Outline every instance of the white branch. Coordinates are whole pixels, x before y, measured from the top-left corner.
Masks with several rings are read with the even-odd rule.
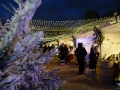
[[[12,10],[16,11],[15,7],[10,3],[8,4],[14,9]]]
[[[1,4],[3,7],[13,14],[15,13],[12,11],[3,4]]]

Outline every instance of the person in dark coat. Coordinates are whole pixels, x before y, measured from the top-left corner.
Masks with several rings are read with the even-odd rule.
[[[43,53],[45,53],[48,49],[48,47],[46,43],[43,47]]]
[[[51,46],[51,49],[55,48],[55,45],[53,43]]]
[[[83,72],[85,69],[84,65],[85,59],[86,54],[87,56],[87,52],[85,48],[84,48],[82,43],[78,43],[78,48],[76,48],[75,53],[76,58],[77,56],[77,60],[79,67],[79,74],[83,74]]]
[[[67,64],[68,55],[69,53],[68,49],[66,45],[62,44],[63,45],[59,48],[60,54],[59,52],[60,58],[59,56],[60,60],[65,60],[65,64]]]
[[[95,48],[93,44],[90,50],[89,59],[90,59],[89,64],[90,62],[89,67],[91,69],[95,69],[96,71],[96,67],[98,56],[99,58],[99,53],[97,49],[97,45]]]

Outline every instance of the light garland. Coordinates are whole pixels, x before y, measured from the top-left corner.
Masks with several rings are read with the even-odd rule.
[[[66,21],[45,21],[45,22],[42,20],[37,20],[37,22],[36,21],[36,20],[31,21],[30,25],[32,25],[32,23],[34,23],[39,27],[35,27],[36,30],[40,30],[41,29],[45,32],[47,36],[44,38],[48,37],[46,38],[52,38],[56,37],[58,38],[64,36],[64,37],[68,36],[71,37],[72,35],[76,35],[81,33],[81,32],[85,30],[90,31],[94,29],[94,26],[99,27],[99,25],[100,25],[104,22],[108,22],[112,24],[116,23],[115,22],[115,21],[114,17],[103,17],[105,18],[96,19],[80,20],[74,20],[68,21],[70,20]],[[59,30],[62,30],[64,32],[64,35],[62,35],[63,33]],[[56,36],[54,32],[59,33],[59,36],[57,33]],[[39,22],[44,22],[43,24],[39,23],[36,23]],[[61,28],[64,26],[66,28]],[[51,33],[51,34],[48,33],[52,32]],[[59,25],[59,29],[58,27]]]
[[[65,36],[70,36],[80,34],[81,31],[84,30],[90,31],[94,29],[93,27],[95,26],[97,27],[104,22],[108,22],[112,24],[116,23],[115,22],[115,20],[114,16],[112,17],[104,17],[99,19],[95,19],[81,20],[73,20],[69,21],[71,20],[63,21],[52,21],[36,20],[31,20],[29,24],[30,25],[28,26],[33,28],[34,26],[34,30],[39,30],[37,31],[42,30],[46,33],[46,37],[51,38],[58,37],[56,36],[60,37],[64,35],[60,35],[62,34],[66,34]],[[11,12],[7,7],[3,5],[5,8]],[[55,35],[55,33],[60,33],[59,34],[59,36],[58,35],[58,34]],[[120,20],[120,18],[118,18],[118,23]],[[60,31],[61,29],[62,31],[62,32]],[[51,34],[48,33],[52,32],[51,33]],[[120,17],[119,15],[118,17]],[[64,27],[66,28],[63,28]]]

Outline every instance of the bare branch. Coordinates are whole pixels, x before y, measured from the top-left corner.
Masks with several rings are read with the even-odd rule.
[[[9,4],[12,8],[15,12],[16,11],[15,7],[10,3]]]
[[[1,4],[3,7],[13,14],[15,13],[12,11],[3,4]]]

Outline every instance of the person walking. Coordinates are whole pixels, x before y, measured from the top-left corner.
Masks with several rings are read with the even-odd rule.
[[[80,75],[84,73],[83,72],[85,69],[84,65],[85,59],[86,54],[87,56],[87,52],[85,48],[84,48],[82,43],[78,43],[78,48],[76,48],[75,53],[76,58],[77,56],[77,60],[79,67],[79,73]]]

